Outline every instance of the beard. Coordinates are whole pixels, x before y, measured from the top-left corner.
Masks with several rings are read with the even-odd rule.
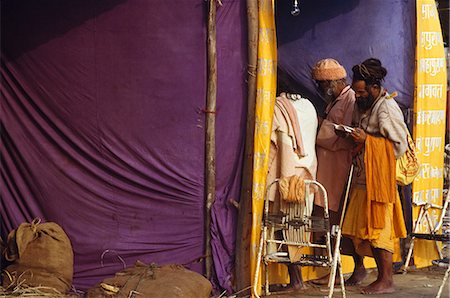
[[[356,98],[356,104],[359,110],[359,111],[364,112],[370,109],[375,99],[372,95],[373,94],[370,94],[366,97],[360,97]]]
[[[320,91],[320,94],[323,100],[327,103],[329,103],[334,100],[333,91],[333,89],[331,88],[327,88],[326,90],[322,91]]]

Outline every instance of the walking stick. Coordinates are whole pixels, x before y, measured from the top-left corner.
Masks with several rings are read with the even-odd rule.
[[[346,212],[347,204],[350,188],[353,175],[354,166],[352,162],[348,178],[347,186],[345,195],[344,199],[344,203],[342,209],[340,220],[339,227],[342,227],[345,213]]]
[[[334,284],[336,277],[336,272],[337,266],[340,266],[340,278],[342,290],[342,294],[344,298],[345,298],[345,290],[343,277],[342,270],[342,266],[339,249],[340,247],[341,229],[347,205],[348,198],[352,179],[353,175],[354,166],[352,162],[349,174],[348,179],[342,210],[340,221],[339,225],[336,232],[336,241],[333,261],[331,273],[328,285],[330,290],[328,297],[332,297],[334,288]]]

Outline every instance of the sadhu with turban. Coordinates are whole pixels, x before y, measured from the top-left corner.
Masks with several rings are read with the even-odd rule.
[[[355,171],[349,204],[342,229],[343,234],[352,239],[358,256],[374,256],[379,274],[375,282],[362,289],[362,293],[369,294],[394,293],[392,266],[395,238],[406,238],[406,230],[399,196],[397,191],[396,180],[396,161],[407,149],[407,128],[401,111],[395,100],[388,93],[382,85],[387,72],[379,59],[370,58],[352,68],[353,75],[352,88],[355,92],[356,106],[353,120],[357,127],[351,134],[359,149],[354,156]],[[354,267],[354,281],[360,281],[367,275],[362,263]]]
[[[352,118],[355,100],[355,94],[347,80],[347,73],[345,69],[337,60],[331,58],[327,58],[318,61],[314,66],[311,74],[312,78],[316,83],[317,89],[326,103],[326,106],[318,132],[316,140],[316,149],[318,165],[317,174],[317,180],[326,188],[328,196],[329,214],[330,225],[339,225],[342,208],[343,197],[348,176],[352,161],[351,151],[354,146],[354,140],[348,135],[343,135],[338,133],[335,129],[335,125],[343,125],[350,126],[352,123]],[[323,214],[324,201],[322,197],[316,196],[315,200],[314,215],[322,218]],[[343,253],[348,254],[352,253],[352,243],[346,239],[343,243]],[[325,276],[312,282],[316,284],[328,284],[328,274]],[[313,237],[317,240],[324,235],[316,232]],[[356,255],[355,263],[361,262],[360,258]],[[345,283],[352,283],[353,277],[352,277]]]

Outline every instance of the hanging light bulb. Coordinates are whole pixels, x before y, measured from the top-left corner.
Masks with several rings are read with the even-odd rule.
[[[300,14],[300,10],[298,6],[298,0],[294,0],[293,5],[291,12],[291,15],[294,16],[298,16]]]

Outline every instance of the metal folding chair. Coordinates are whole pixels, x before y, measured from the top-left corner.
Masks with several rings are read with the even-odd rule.
[[[448,246],[450,243],[450,233],[439,233],[442,227],[444,220],[447,215],[450,202],[450,193],[448,190],[447,193],[446,198],[443,206],[427,203],[423,203],[413,204],[416,206],[420,206],[419,216],[415,222],[414,227],[413,233],[410,234],[411,238],[410,245],[405,263],[403,269],[403,273],[406,273],[413,252],[414,244],[414,239],[419,239],[430,240],[435,242],[436,246],[440,259],[444,258],[440,247],[438,242],[445,242]],[[441,210],[441,214],[438,223],[435,225],[433,225],[429,211],[432,208]],[[448,278],[450,271],[450,265],[447,264],[448,267],[444,275],[443,280],[437,295],[436,298],[439,298],[442,292]],[[418,228],[424,217],[427,221],[427,225],[430,233],[418,233]]]
[[[431,240],[435,242],[438,253],[441,260],[443,257],[441,249],[438,243],[440,242],[449,241],[448,235],[442,234],[438,232],[442,227],[443,222],[449,207],[450,200],[448,192],[443,206],[423,202],[421,203],[413,203],[414,206],[420,206],[420,209],[418,217],[414,224],[414,228],[412,233],[410,235],[411,239],[409,248],[406,260],[403,268],[403,272],[406,273],[413,252],[414,244],[414,239],[420,239]],[[441,210],[441,214],[438,222],[435,226],[432,221],[429,213],[430,209],[434,209]],[[427,221],[427,225],[430,233],[418,233],[419,226],[424,217]]]
[[[303,266],[330,267],[331,271],[329,283],[329,290],[328,297],[332,297],[334,290],[337,269],[339,269],[339,275],[343,298],[345,296],[345,290],[340,251],[341,230],[339,226],[330,227],[329,220],[328,202],[326,189],[318,182],[313,180],[304,180],[305,184],[305,199],[301,202],[284,202],[280,197],[281,213],[277,214],[271,213],[269,209],[269,194],[270,190],[275,184],[279,183],[279,179],[275,179],[267,188],[264,205],[264,210],[262,222],[262,230],[257,257],[256,270],[255,269],[253,292],[256,297],[259,297],[261,271],[265,272],[264,284],[263,286],[265,295],[270,295],[269,284],[269,272],[268,267],[269,263],[279,263]],[[324,217],[312,217],[313,202],[309,200],[311,186],[316,186],[324,199]],[[302,251],[296,256],[290,255],[286,246],[289,246],[300,249],[305,248],[313,248],[314,251],[320,251],[324,253],[319,255],[313,254],[307,254]],[[311,233],[320,231],[325,233],[325,243],[312,240]],[[336,239],[333,249],[331,241],[331,233]],[[273,236],[278,233],[283,235],[280,240]]]

